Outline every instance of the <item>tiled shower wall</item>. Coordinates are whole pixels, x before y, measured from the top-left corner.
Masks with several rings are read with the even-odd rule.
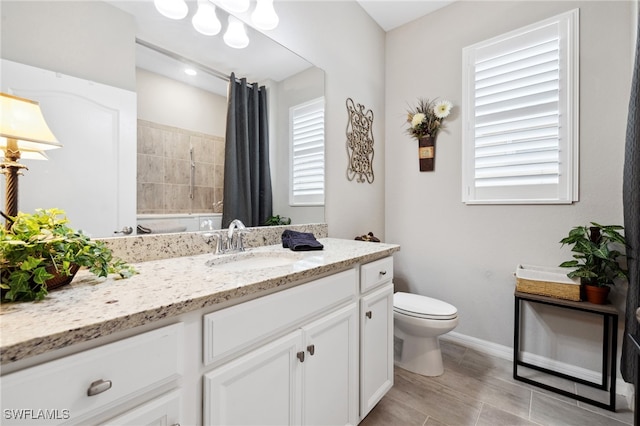
[[[199,213],[222,212],[223,183],[224,175],[224,138],[159,124],[143,120],[138,120],[137,165],[137,214]],[[190,196],[190,147],[194,147],[195,175],[193,193],[193,200]]]

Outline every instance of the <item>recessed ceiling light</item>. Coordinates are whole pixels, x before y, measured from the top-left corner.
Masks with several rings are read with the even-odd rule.
[[[186,72],[184,73],[190,76],[194,76],[197,75],[197,71],[195,69],[189,68],[185,68],[184,72]]]

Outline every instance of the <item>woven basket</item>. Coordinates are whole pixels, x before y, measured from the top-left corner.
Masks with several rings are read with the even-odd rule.
[[[70,269],[70,275],[65,275],[61,273],[58,273],[53,265],[46,268],[47,272],[54,275],[54,277],[44,282],[48,290],[51,290],[69,284],[73,279],[78,271],[80,266],[76,264],[71,264]]]
[[[580,292],[581,287],[578,279],[569,279],[566,275],[567,270],[560,268],[539,267],[523,265],[519,265],[516,271],[516,291],[525,293],[534,294],[575,301],[581,301]]]

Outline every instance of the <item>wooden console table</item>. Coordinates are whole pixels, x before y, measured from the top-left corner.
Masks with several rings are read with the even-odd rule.
[[[617,344],[618,312],[616,308],[610,305],[597,305],[586,302],[577,302],[515,291],[514,349],[513,360],[513,379],[537,386],[562,395],[612,411],[616,411],[615,400]],[[592,382],[532,364],[520,360],[520,309],[523,301],[536,303],[603,316],[602,372],[602,379],[600,383]],[[609,404],[595,400],[518,375],[518,366],[522,366],[602,390],[609,391]]]

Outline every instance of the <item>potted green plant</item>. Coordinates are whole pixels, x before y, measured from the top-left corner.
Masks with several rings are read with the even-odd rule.
[[[265,221],[264,225],[267,226],[272,226],[289,225],[291,224],[291,220],[290,218],[278,215],[273,215],[275,216],[271,216]]]
[[[627,271],[619,262],[626,257],[622,251],[627,245],[624,237],[621,233],[624,227],[616,225],[601,225],[591,221],[591,226],[577,226],[570,231],[568,236],[562,239],[559,243],[571,245],[574,259],[560,263],[560,267],[573,268],[566,276],[573,278],[579,277],[584,288],[587,301],[600,304],[606,303],[610,287],[616,279],[628,279]]]
[[[119,259],[114,258],[110,249],[101,241],[94,241],[80,231],[74,230],[67,225],[68,221],[64,210],[54,209],[38,209],[32,214],[20,212],[15,218],[9,218],[12,222],[9,228],[0,230],[0,285],[2,302],[42,300],[47,294],[47,290],[69,283],[80,267],[86,267],[97,276],[104,277],[111,273],[116,273],[125,279],[135,273],[134,268]]]

